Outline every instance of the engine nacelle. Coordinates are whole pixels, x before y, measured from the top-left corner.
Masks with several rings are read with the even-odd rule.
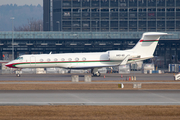
[[[108,51],[108,56],[110,60],[119,60],[119,61],[124,59],[127,55],[127,52],[121,51]]]
[[[123,60],[129,55],[130,55],[129,59],[136,58],[140,58],[140,56],[131,52],[123,51],[108,51],[108,54],[109,60],[114,60],[119,61]]]

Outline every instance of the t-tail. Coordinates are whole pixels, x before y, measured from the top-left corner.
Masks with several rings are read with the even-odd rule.
[[[147,32],[143,34],[141,39],[139,41],[134,47],[133,49],[132,47],[132,51],[137,54],[141,56],[141,58],[147,58],[145,59],[150,58],[152,58],[157,45],[160,38],[160,36],[168,35],[168,33],[156,32]]]

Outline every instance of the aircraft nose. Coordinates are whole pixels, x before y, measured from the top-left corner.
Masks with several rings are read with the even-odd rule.
[[[13,64],[9,63],[8,63],[6,64],[5,65],[5,66],[10,68],[14,68]]]
[[[8,63],[4,65],[7,67],[11,67],[9,63]]]

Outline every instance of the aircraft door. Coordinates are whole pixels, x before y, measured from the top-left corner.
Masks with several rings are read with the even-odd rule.
[[[36,65],[36,57],[32,56],[30,58],[30,65],[31,67],[35,67]]]

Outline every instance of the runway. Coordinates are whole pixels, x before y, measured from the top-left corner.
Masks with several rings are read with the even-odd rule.
[[[21,90],[17,91],[9,90],[0,90],[0,105],[180,105],[180,90]],[[0,75],[0,81],[5,81],[0,83],[3,84],[76,84],[69,81],[71,81],[71,74],[42,74],[38,75],[34,74],[24,74],[20,77],[15,77],[15,74],[7,74],[5,75]],[[147,74],[148,75],[142,74],[124,74],[122,78],[120,74],[105,74],[100,77],[92,77],[92,81],[96,81],[98,82],[85,83],[83,82],[75,83],[78,84],[95,84],[93,83],[100,84],[111,84],[105,80],[112,80],[115,82],[112,84],[119,84],[114,80],[124,80],[128,77],[134,75],[137,77],[137,80],[142,80],[147,83],[157,84],[159,80],[165,80],[161,83],[164,83],[168,80],[172,80],[172,82],[167,82],[167,83],[178,84],[180,82],[174,82],[174,78],[173,74],[155,74],[151,75]],[[84,80],[84,75],[80,73],[80,81],[85,81]],[[99,82],[97,80],[104,80],[104,82]],[[146,80],[156,80],[151,82]],[[14,82],[8,82],[12,80]],[[104,79],[104,75],[106,76]],[[128,84],[132,84],[131,82]]]
[[[19,91],[10,91],[12,90],[7,91],[1,90],[0,93],[0,105],[180,105],[180,90],[121,90],[123,91],[115,90],[49,90],[45,91],[41,90],[33,90],[23,91],[25,90]]]
[[[73,74],[22,74],[21,77],[16,77],[16,75],[14,74],[3,74],[5,75],[0,75],[0,81],[71,81],[71,75]],[[129,76],[136,76],[136,79],[139,80],[170,80],[174,80],[174,78],[173,74],[123,74],[121,77],[121,74],[103,74],[102,73],[101,77],[92,77],[92,81],[105,80],[125,80],[127,79],[128,81]],[[79,74],[79,80],[82,81],[84,80],[84,74]],[[105,77],[103,76],[105,75]]]

